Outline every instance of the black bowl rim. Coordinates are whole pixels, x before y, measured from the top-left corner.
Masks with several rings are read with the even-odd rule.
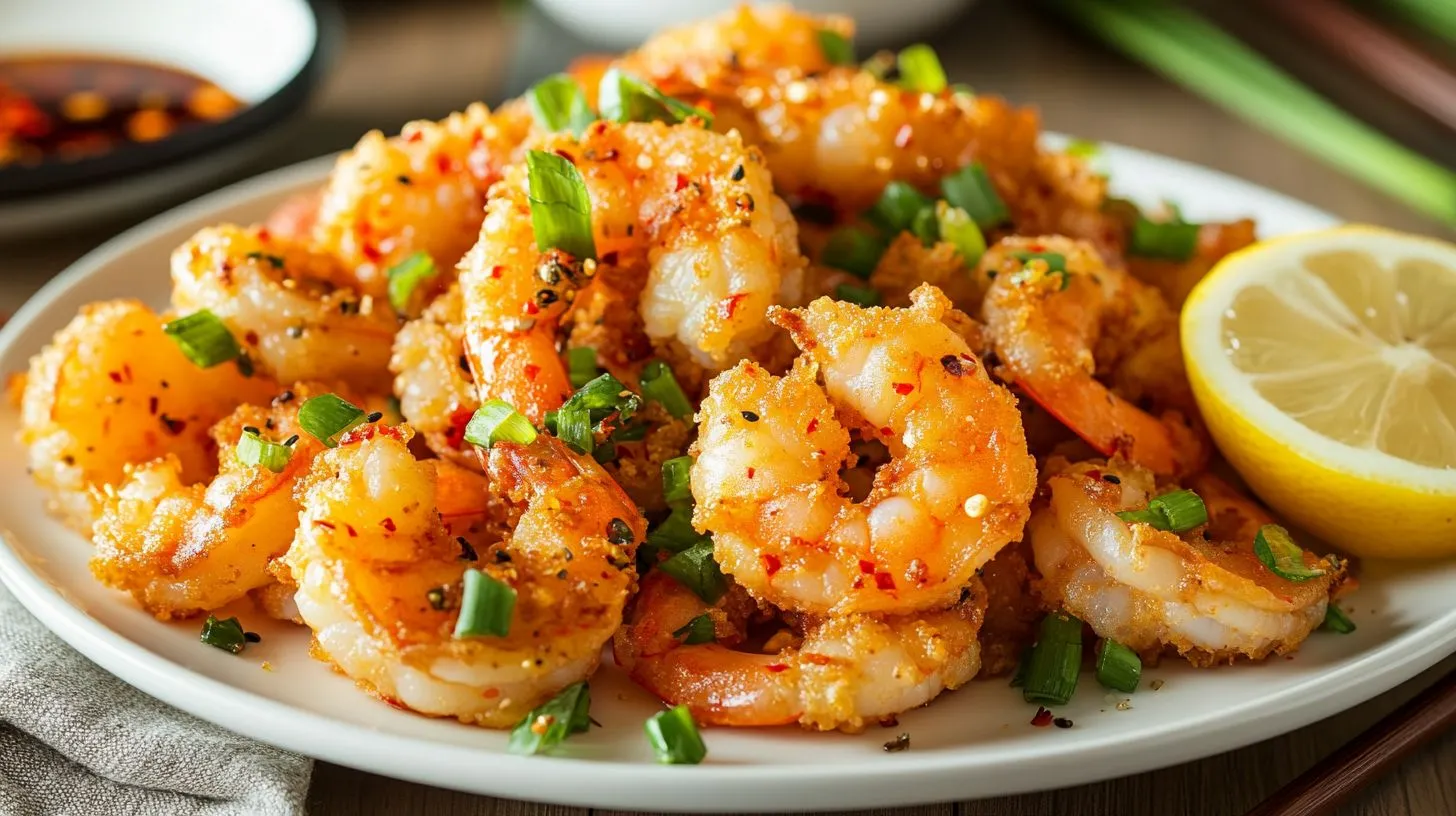
[[[323,77],[331,62],[342,32],[342,20],[336,0],[304,0],[315,21],[316,34],[311,53],[296,73],[273,94],[227,119],[146,144],[130,144],[103,155],[71,163],[45,163],[32,167],[0,169],[0,202],[14,202],[116,180],[184,160],[259,133],[301,109]]]

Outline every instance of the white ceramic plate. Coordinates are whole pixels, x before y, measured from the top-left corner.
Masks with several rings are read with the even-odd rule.
[[[571,740],[563,757],[518,757],[504,754],[505,734],[402,713],[356,691],[350,682],[307,656],[307,631],[269,623],[251,609],[236,610],[264,640],[238,657],[198,643],[198,623],[158,624],[123,596],[98,585],[87,572],[88,543],[40,513],[43,497],[22,471],[14,410],[0,408],[0,527],[8,547],[0,547],[0,576],[24,604],[66,641],[115,674],[160,699],[235,731],[328,761],[423,783],[506,797],[626,809],[771,811],[871,807],[990,796],[1065,786],[1153,769],[1252,743],[1341,711],[1400,683],[1452,652],[1456,639],[1456,562],[1405,567],[1367,564],[1360,591],[1348,604],[1360,629],[1348,637],[1318,632],[1294,659],[1198,672],[1171,660],[1146,675],[1166,682],[1156,693],[1145,684],[1122,712],[1089,675],[1072,704],[1056,712],[1076,721],[1072,729],[1030,727],[1033,710],[1002,680],[974,684],[900,718],[899,727],[855,735],[806,733],[795,729],[709,730],[709,761],[696,767],[654,765],[640,724],[658,706],[608,663],[593,680],[594,715],[604,726]],[[168,252],[198,227],[220,221],[253,222],[290,194],[320,181],[329,164],[324,159],[277,172],[213,194],[139,226],[93,252],[40,292],[0,334],[0,373],[15,372],[86,301],[128,295],[166,302]],[[1328,226],[1332,216],[1248,183],[1179,162],[1126,149],[1107,148],[1108,167],[1119,191],[1146,202],[1175,198],[1192,218],[1258,217],[1266,235]],[[901,731],[911,734],[911,750],[888,755],[881,745]]]

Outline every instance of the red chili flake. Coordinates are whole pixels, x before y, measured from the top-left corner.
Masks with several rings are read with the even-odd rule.
[[[452,449],[459,450],[463,447],[465,431],[468,424],[473,416],[473,411],[467,408],[457,408],[451,415],[449,419],[449,426],[446,432],[446,442]]]
[[[1054,719],[1052,712],[1043,707],[1039,706],[1036,713],[1030,722],[1030,724],[1036,727],[1046,727],[1051,725]]]
[[[500,278],[503,271],[503,265],[494,265],[489,274],[490,278],[495,279]]]
[[[746,292],[732,295],[718,303],[718,310],[725,320],[732,318],[740,302],[749,296]]]
[[[271,240],[271,233],[266,227],[261,227],[256,230],[256,235],[259,240],[263,242],[267,242]]]
[[[313,524],[317,526],[323,527],[327,529],[332,530],[336,529],[334,524],[325,520],[314,520]]]
[[[1042,252],[1044,249],[1044,245],[1038,243],[1034,243],[1029,246],[1029,250],[1033,252]]]
[[[365,243],[362,248],[362,254],[372,263],[376,263],[384,257],[377,247],[370,243]]]
[[[118,371],[109,371],[108,376],[111,381],[119,384],[123,381],[121,373]]]
[[[775,664],[771,664],[765,667],[769,672],[777,673],[785,671],[788,667],[786,664],[776,663]]]
[[[159,403],[158,397],[152,395],[149,399],[149,413],[152,415],[156,415],[158,409]]]
[[[771,577],[781,569],[781,561],[776,555],[770,554],[762,554],[761,559],[763,563],[766,575]]]
[[[861,559],[858,562],[860,570],[866,574],[871,574],[875,572],[875,565],[873,562]]]
[[[423,139],[423,131],[420,129],[415,129],[406,136],[406,140],[411,143],[418,142]]]
[[[912,142],[913,129],[911,125],[907,123],[901,126],[897,131],[894,138],[894,145],[898,148],[905,148]]]
[[[895,392],[899,395],[909,395],[914,389],[914,385],[910,383],[895,383],[893,387]]]
[[[122,370],[125,381],[129,383],[133,381],[133,373],[129,363],[123,365],[123,369]]]
[[[486,699],[493,699],[500,696],[500,690],[495,688],[490,688],[482,691],[482,696]]]
[[[754,478],[756,471],[755,467],[748,467],[746,471],[746,477],[750,479]]]
[[[397,528],[392,518],[387,517],[380,522],[380,524],[385,530],[392,533],[396,532]]]
[[[575,158],[569,153],[562,149],[557,148],[552,152],[575,165]]]
[[[346,523],[345,526],[346,531],[350,537],[357,537],[357,531],[350,525]]]
[[[534,364],[526,364],[523,369],[523,373],[527,380],[535,381],[534,380],[540,372],[540,367]]]
[[[689,180],[685,174],[677,173],[675,181],[675,191],[680,191],[686,188],[689,184]]]
[[[882,435],[891,436],[893,435],[893,431],[890,427],[886,426],[880,429],[880,432]]]
[[[452,171],[454,163],[450,157],[442,153],[437,155],[436,162],[438,171],[442,174],[447,174]]]
[[[817,418],[812,418],[809,422],[806,427],[806,433],[814,433],[818,426],[818,422]]]
[[[523,310],[526,315],[535,315],[540,313],[540,307],[533,301],[529,301],[525,303]]]
[[[879,572],[874,575],[877,588],[885,591],[894,590],[896,587],[894,579],[889,573],[883,572]]]
[[[1102,477],[1100,470],[1093,469],[1086,472],[1086,476],[1091,479],[1096,480],[1100,480]]]

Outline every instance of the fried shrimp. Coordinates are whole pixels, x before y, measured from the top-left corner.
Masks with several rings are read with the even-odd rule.
[[[312,384],[298,384],[274,397],[270,405],[243,405],[211,429],[218,453],[219,473],[209,484],[185,482],[180,459],[170,456],[133,467],[120,487],[107,491],[93,534],[97,549],[90,568],[101,582],[132,594],[141,605],[160,619],[185,617],[219,608],[273,582],[269,563],[286,551],[292,541],[299,510],[293,488],[324,446],[304,431],[297,421],[298,408],[307,398],[329,390]],[[293,438],[287,463],[277,473],[264,466],[240,462],[236,446],[249,428],[267,440],[281,443]]]
[[[77,528],[89,529],[98,509],[96,489],[122,482],[127,466],[171,455],[180,481],[188,484],[207,478],[215,471],[214,444],[207,430],[244,400],[263,399],[275,385],[261,377],[244,377],[232,363],[204,369],[191,362],[163,331],[163,319],[136,300],[115,300],[87,305],[31,362],[22,395],[20,442],[28,447],[28,468],[38,483],[52,491],[55,511]]]
[[[430,284],[441,292],[451,279],[456,265],[476,238],[483,217],[488,188],[500,178],[503,167],[519,158],[520,146],[533,128],[527,105],[517,100],[493,112],[478,102],[439,121],[417,121],[406,124],[398,136],[386,138],[379,130],[368,133],[351,149],[340,156],[321,195],[311,228],[314,247],[337,258],[345,269],[352,270],[358,292],[382,299],[387,295],[387,270],[414,252],[426,252],[434,261],[439,274]]]
[[[1116,512],[1144,508],[1154,492],[1153,475],[1127,462],[1095,460],[1070,466],[1047,479],[1051,502],[1035,512],[1028,528],[1044,600],[1053,608],[1059,605],[1088,623],[1102,637],[1112,639],[1148,656],[1168,647],[1200,666],[1291,652],[1322,622],[1330,595],[1343,579],[1343,567],[1305,552],[1304,564],[1325,574],[1299,583],[1284,579],[1263,564],[1254,551],[1254,535],[1271,519],[1256,505],[1206,476],[1192,484],[1208,506],[1210,524],[1180,535],[1121,520]]]
[[[671,705],[687,705],[697,721],[712,725],[759,726],[798,724],[808,729],[860,731],[867,725],[928,703],[943,691],[954,689],[973,679],[980,667],[980,647],[977,638],[985,608],[984,592],[974,582],[951,609],[901,616],[852,614],[805,622],[796,644],[769,655],[733,649],[742,643],[741,602],[730,595],[712,607],[671,577],[657,571],[644,578],[629,619],[614,641],[614,655],[636,682]],[[712,618],[717,642],[686,645],[681,630],[704,613]]]
[[[367,391],[387,391],[389,381],[387,366],[398,321],[389,306],[350,288],[352,282],[336,261],[293,242],[277,239],[263,229],[224,225],[201,230],[172,254],[173,305],[181,314],[208,308],[224,322],[260,371],[283,383],[307,380],[341,381]]]
[[[313,631],[318,654],[362,686],[386,700],[417,712],[492,727],[508,727],[563,687],[591,675],[604,644],[621,623],[623,607],[635,581],[634,549],[646,526],[635,506],[589,458],[578,457],[553,438],[542,436],[530,445],[498,443],[488,456],[491,481],[503,494],[524,507],[513,533],[492,550],[467,551],[447,529],[438,509],[441,492],[435,466],[415,459],[406,446],[408,430],[384,429],[348,442],[318,458],[301,491],[303,509],[296,538],[284,559],[298,588],[296,600],[301,617]],[[507,635],[454,637],[466,570],[478,570],[515,591],[515,602]]]
[[[1016,385],[1103,455],[1119,453],[1163,476],[1196,472],[1205,463],[1209,447],[1185,419],[1193,409],[1182,364],[1176,316],[1157,292],[1121,270],[1105,267],[1092,245],[1063,238],[1013,238],[1000,242],[981,260],[980,275],[991,279],[982,314],[999,359]],[[1135,403],[1146,400],[1170,409],[1153,417]],[[1046,257],[1057,259],[1065,268],[1053,270]]]
[[[757,152],[734,135],[715,134],[691,122],[674,125],[598,122],[578,140],[561,133],[545,139],[542,148],[573,161],[583,178],[592,204],[592,224],[598,261],[538,249],[531,217],[525,166],[516,166],[494,190],[479,239],[462,263],[461,282],[467,347],[480,396],[504,399],[536,422],[570,393],[566,370],[557,351],[557,329],[593,276],[637,298],[643,332],[656,343],[675,344],[701,365],[722,369],[771,335],[767,314],[770,304],[795,301],[803,272],[796,227],[787,207],[773,192],[771,180]]]
[[[399,401],[400,412],[438,456],[465,467],[479,469],[479,461],[473,449],[463,441],[465,428],[479,404],[469,360],[464,347],[463,304],[458,286],[453,286],[426,308],[420,317],[405,324],[396,336],[389,368],[395,375],[393,391]]]
[[[784,378],[746,361],[713,379],[699,413],[700,426],[691,477],[696,527],[713,533],[719,564],[755,597],[786,610],[815,614],[919,611],[952,603],[980,566],[1021,535],[1036,482],[1035,464],[1027,451],[1014,398],[991,380],[962,338],[943,322],[949,305],[939,291],[926,286],[915,293],[910,309],[866,309],[822,298],[803,310],[777,310],[773,319],[788,330],[804,353]],[[850,430],[888,445],[892,460],[877,472],[867,499],[855,503],[839,470],[850,461]]]

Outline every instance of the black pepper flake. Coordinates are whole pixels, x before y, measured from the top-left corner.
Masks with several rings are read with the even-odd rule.
[[[952,355],[948,354],[940,358],[940,363],[948,374],[958,377],[963,376],[968,373],[968,369],[974,369],[974,360],[957,355]]]
[[[354,315],[359,313],[360,309],[360,302],[351,300],[341,300],[338,307],[341,315]]]
[[[463,353],[458,357],[457,364],[461,370],[468,373],[470,372],[470,367],[468,357]]]
[[[260,643],[262,639],[260,635],[257,633],[249,631],[244,633],[244,637],[247,642],[254,643]]]
[[[276,397],[272,401],[275,406],[289,403],[295,399],[295,393],[291,390],[285,390]]]
[[[556,574],[557,579],[565,580],[568,576],[569,572],[565,569],[560,569]]]
[[[252,377],[255,372],[255,368],[250,356],[246,352],[242,352],[235,360],[235,364],[240,374],[245,377]]]
[[[735,167],[730,178],[734,181],[742,181],[746,175],[744,165],[740,164]]]
[[[544,282],[553,285],[560,283],[562,270],[561,265],[553,260],[548,260],[537,266],[537,275]]]
[[[292,446],[298,442],[299,438],[298,434],[293,434],[281,444],[285,446]]]
[[[1120,478],[1114,475],[1108,474],[1103,474],[1103,481],[1113,484],[1120,484],[1121,482]]]
[[[760,418],[758,414],[752,411],[746,410],[740,411],[742,418],[749,422],[757,422]]]
[[[512,561],[511,555],[507,552],[503,550],[496,550],[493,555],[494,559],[496,563],[508,563]]]
[[[606,530],[606,536],[608,541],[613,544],[620,545],[631,543],[633,536],[630,526],[626,521],[620,518],[613,518],[608,524]]]
[[[183,420],[173,418],[164,413],[158,417],[162,425],[169,434],[176,435],[181,433],[186,427],[187,423]]]
[[[457,543],[461,549],[460,560],[473,561],[478,561],[478,555],[476,551],[469,541],[463,537],[457,537]]]
[[[287,336],[292,339],[297,339],[301,338],[304,332],[304,327],[301,325],[292,325],[287,327],[286,332]]]
[[[265,420],[264,427],[270,431],[275,429],[275,424],[274,419],[270,417]]]
[[[755,202],[752,194],[744,193],[737,197],[735,204],[738,208],[752,214],[755,208]]]
[[[401,174],[396,177],[396,178],[399,183],[407,186],[412,184],[412,180],[409,175]]]
[[[538,306],[545,307],[557,302],[559,297],[555,291],[551,289],[542,289],[536,292],[535,299]]]
[[[256,435],[261,434],[260,429],[255,426],[246,425],[242,427],[243,432],[251,433]]]
[[[1062,729],[1069,729],[1073,727],[1074,723],[1071,719],[1063,717],[1058,717],[1053,720],[1053,725]]]
[[[437,587],[429,590],[426,594],[427,601],[432,609],[439,611],[446,609],[446,595],[443,587]]]
[[[383,417],[383,413],[378,411],[370,413],[366,417],[366,422],[372,423],[377,422]]]
[[[891,753],[905,751],[910,747],[910,737],[908,732],[903,732],[893,739],[883,744],[884,751]]]

